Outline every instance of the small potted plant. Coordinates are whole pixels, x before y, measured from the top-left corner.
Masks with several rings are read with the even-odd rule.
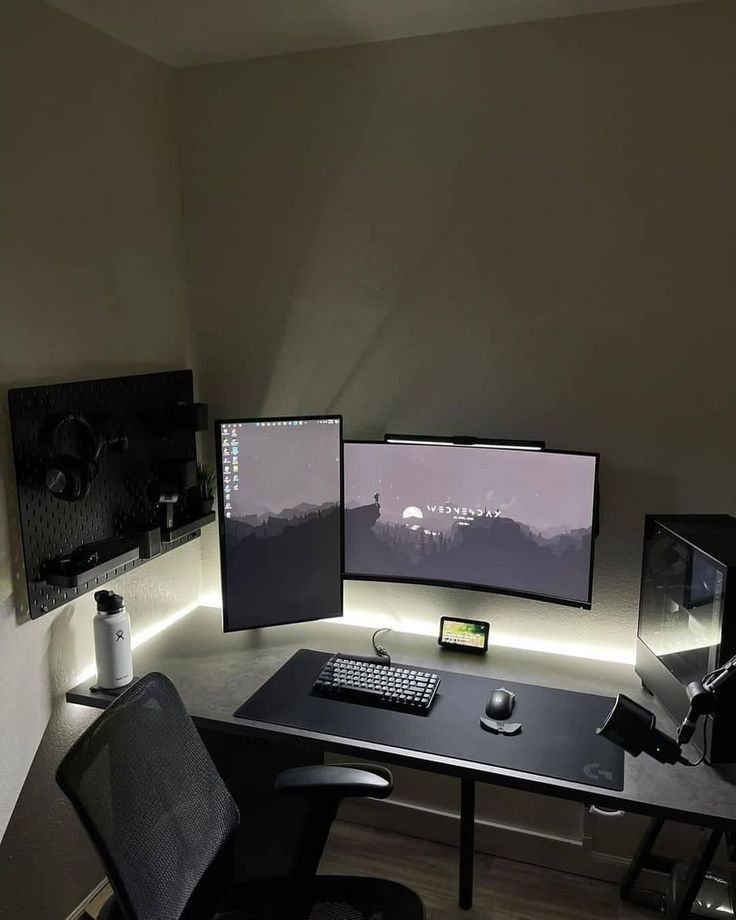
[[[197,493],[196,495],[199,515],[204,516],[212,511],[215,496],[216,480],[214,472],[204,464],[198,462],[197,467]]]

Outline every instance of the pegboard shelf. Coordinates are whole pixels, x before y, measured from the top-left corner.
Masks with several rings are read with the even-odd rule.
[[[106,545],[100,545],[87,547],[88,558],[82,562],[78,562],[79,550],[72,554],[59,556],[42,566],[43,578],[47,585],[69,589],[78,589],[93,580],[105,580],[120,573],[126,566],[139,560],[140,556],[138,547],[124,540],[117,539],[102,542]]]
[[[191,521],[182,524],[177,527],[170,530],[164,530],[162,533],[162,539],[165,543],[169,543],[195,532],[199,532],[202,527],[215,521],[215,512],[210,512]]]
[[[8,397],[30,617],[37,618],[121,575],[198,538],[203,519],[170,529],[168,542],[157,543],[155,536],[165,517],[163,501],[177,523],[191,514],[191,473],[196,462],[195,431],[206,425],[206,405],[194,402],[192,371],[176,371],[9,390]],[[130,546],[82,571],[65,572],[52,564],[80,548],[113,538],[126,539]],[[82,484],[74,483],[77,468],[82,468]]]

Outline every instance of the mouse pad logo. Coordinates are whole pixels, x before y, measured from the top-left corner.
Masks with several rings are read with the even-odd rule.
[[[614,779],[613,774],[609,771],[601,769],[600,764],[596,762],[588,763],[583,766],[583,773],[590,779],[595,781],[606,780],[610,782]]]

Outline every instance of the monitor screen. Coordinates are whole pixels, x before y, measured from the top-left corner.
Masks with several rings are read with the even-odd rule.
[[[342,445],[340,416],[218,421],[216,425],[219,489],[219,518],[224,624],[226,631],[298,622],[342,615],[343,536],[342,531]]]
[[[344,445],[345,479],[345,568],[347,577],[438,583],[478,588],[589,607],[591,600],[593,533],[596,499],[597,455],[470,446],[349,442]]]

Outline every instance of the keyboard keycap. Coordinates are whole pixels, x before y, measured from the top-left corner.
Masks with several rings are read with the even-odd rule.
[[[376,662],[336,655],[326,662],[313,686],[313,693],[338,699],[364,703],[373,706],[385,706],[416,714],[427,714],[433,702],[440,682],[438,675],[409,668],[400,668]]]

